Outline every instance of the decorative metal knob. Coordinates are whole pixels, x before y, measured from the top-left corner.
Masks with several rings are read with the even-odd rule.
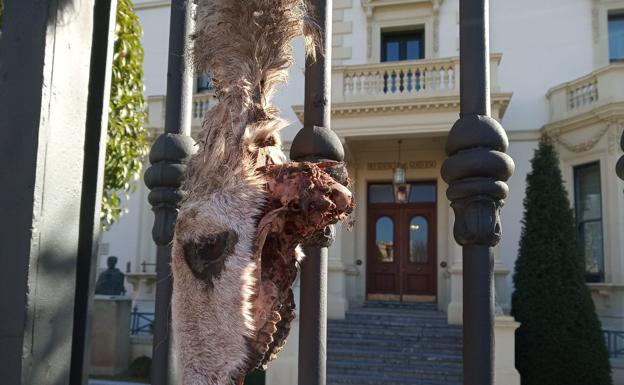
[[[290,154],[291,159],[298,161],[309,161],[316,162],[325,160],[344,161],[344,149],[337,135],[331,130],[325,127],[315,126],[304,126],[296,135],[291,145]]]
[[[504,129],[494,118],[481,115],[465,115],[458,120],[451,129],[445,150],[449,156],[442,165],[442,177],[449,185],[447,196],[455,213],[454,237],[462,245],[482,245],[495,246],[501,237],[500,210],[508,193],[507,180],[512,175],[514,168],[513,160],[505,153],[508,147],[508,141]]]
[[[194,145],[193,139],[184,135],[167,133],[159,136],[153,145],[149,157],[151,165],[146,171],[144,177],[146,186],[151,190],[148,196],[148,201],[152,206],[155,213],[155,220],[152,232],[153,240],[159,245],[167,245],[172,241],[174,232],[178,204],[183,195],[179,190],[186,167],[183,161],[193,153]]]

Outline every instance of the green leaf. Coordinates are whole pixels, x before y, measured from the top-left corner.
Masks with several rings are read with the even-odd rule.
[[[101,225],[106,230],[127,211],[120,196],[128,197],[128,193],[136,191],[136,183],[139,183],[144,157],[148,153],[149,145],[144,124],[146,116],[146,104],[143,94],[143,61],[144,53],[141,43],[142,30],[131,0],[119,0],[117,14],[111,85],[110,108],[108,123],[108,135],[104,174],[105,174],[101,213]]]

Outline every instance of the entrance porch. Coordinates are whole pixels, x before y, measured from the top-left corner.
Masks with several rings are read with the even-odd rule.
[[[450,324],[462,324],[462,254],[452,235],[453,213],[445,193],[447,186],[440,176],[440,168],[445,158],[446,134],[434,133],[429,135],[419,134],[347,138],[344,144],[347,151],[347,165],[353,181],[353,189],[357,204],[351,227],[344,225],[338,229],[336,241],[329,254],[328,314],[330,319],[344,319],[347,309],[362,306],[366,300],[384,300],[435,303],[438,309],[445,312]],[[395,203],[392,183],[393,171],[399,162],[406,170],[406,179],[411,187],[408,203]],[[497,288],[502,300],[507,286],[505,280],[509,272],[497,259],[496,268]],[[504,299],[499,307],[506,310],[508,305]],[[401,140],[401,159],[399,159],[399,140]]]

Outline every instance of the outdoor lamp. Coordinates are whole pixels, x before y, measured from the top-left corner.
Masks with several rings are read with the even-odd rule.
[[[401,140],[398,141],[399,150],[399,154],[398,159],[397,166],[394,171],[393,182],[395,198],[395,203],[404,203],[408,202],[410,189],[410,185],[406,183],[406,172],[405,168],[401,163]]]

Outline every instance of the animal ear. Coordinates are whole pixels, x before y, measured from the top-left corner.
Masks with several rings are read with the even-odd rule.
[[[225,261],[227,256],[233,253],[235,245],[238,241],[238,237],[235,231],[231,230],[227,230],[220,233],[203,236],[196,240],[192,240],[184,244],[183,249],[186,262],[195,277],[207,283],[209,286],[214,287],[213,280],[219,278],[225,266]]]

